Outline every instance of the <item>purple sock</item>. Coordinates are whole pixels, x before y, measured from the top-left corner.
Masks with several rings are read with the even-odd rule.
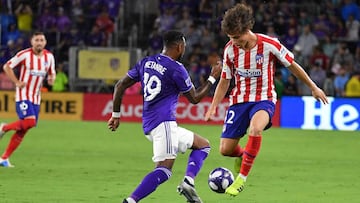
[[[171,170],[168,169],[164,167],[158,167],[153,170],[153,171],[149,173],[145,176],[140,184],[132,194],[131,197],[137,202],[142,199],[144,198],[154,191],[155,191],[158,186],[162,183],[169,179],[172,174]]]
[[[203,164],[203,162],[207,157],[210,151],[210,147],[206,147],[201,149],[195,150],[192,151],[189,157],[186,173],[186,176],[189,176],[193,178],[197,175],[201,168]]]

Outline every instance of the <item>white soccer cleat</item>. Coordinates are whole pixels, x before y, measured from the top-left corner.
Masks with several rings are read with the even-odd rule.
[[[4,159],[0,158],[0,167],[11,167],[9,168],[16,167],[10,163],[9,159]]]

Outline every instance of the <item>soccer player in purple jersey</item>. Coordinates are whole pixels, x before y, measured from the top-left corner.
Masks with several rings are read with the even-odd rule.
[[[184,35],[180,32],[172,30],[165,33],[163,37],[163,41],[164,47],[162,53],[147,57],[138,62],[133,68],[129,70],[126,76],[117,82],[115,86],[113,100],[113,112],[111,117],[108,122],[108,128],[113,131],[117,129],[120,123],[120,108],[125,90],[140,80],[143,90],[143,129],[146,136],[149,140],[153,142],[153,160],[156,165],[155,169],[146,175],[140,184],[128,198],[124,199],[123,203],[133,203],[138,202],[153,192],[161,184],[166,181],[171,177],[173,164],[179,152],[183,153],[188,149],[192,149],[188,162],[186,173],[184,179],[178,187],[178,192],[186,198],[188,202],[193,202],[198,203],[202,202],[194,187],[194,180],[200,169],[210,150],[210,146],[208,140],[188,130],[178,126],[176,120],[176,109],[179,95],[183,94],[191,103],[195,104],[208,94],[212,86],[220,75],[221,69],[220,62],[213,66],[209,77],[206,83],[196,90],[184,65],[177,61],[184,55],[186,43]]]

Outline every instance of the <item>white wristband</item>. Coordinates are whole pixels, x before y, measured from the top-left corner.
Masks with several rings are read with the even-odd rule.
[[[209,76],[207,80],[212,84],[213,84],[217,81],[216,80],[213,76]]]
[[[120,118],[121,116],[121,112],[112,112],[112,117],[115,118]]]

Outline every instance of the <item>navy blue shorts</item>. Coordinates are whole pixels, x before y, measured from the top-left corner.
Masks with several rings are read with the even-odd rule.
[[[265,101],[254,102],[250,102],[237,104],[230,106],[226,113],[225,119],[223,127],[223,131],[221,137],[224,138],[240,138],[244,136],[250,124],[250,120],[257,111],[261,110],[265,110],[269,115],[270,119],[268,124],[265,128],[265,130],[271,127],[272,123],[271,124],[271,119],[273,116],[275,109],[275,105],[273,102],[265,100]]]
[[[36,117],[36,120],[38,120],[39,111],[40,109],[40,105],[36,105],[31,102],[27,100],[22,101],[16,102],[16,111],[20,119],[24,119],[25,117],[34,116]]]

